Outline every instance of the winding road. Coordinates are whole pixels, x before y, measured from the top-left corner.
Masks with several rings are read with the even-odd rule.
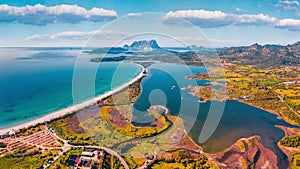
[[[88,146],[81,146],[73,145],[68,143],[68,140],[65,140],[61,138],[55,133],[52,134],[59,140],[63,142],[62,150],[53,160],[54,163],[63,153],[68,151],[73,147],[78,147],[91,148],[102,149],[106,152],[116,157],[121,163],[125,169],[129,169],[129,167],[125,161],[118,153],[111,149],[106,147],[96,146],[86,145]],[[43,167],[46,168],[48,167],[52,164],[48,164]],[[45,127],[48,131],[48,127],[45,126]]]

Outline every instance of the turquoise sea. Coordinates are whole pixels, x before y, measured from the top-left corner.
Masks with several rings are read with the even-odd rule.
[[[29,121],[69,106],[73,105],[72,92],[72,87],[73,71],[77,58],[80,53],[80,49],[58,48],[0,48],[0,129],[9,127]],[[137,75],[142,69],[136,65],[128,63],[121,63],[111,62],[109,63],[101,63],[97,69],[97,74],[93,82],[95,85],[95,91],[80,91],[85,93],[79,102],[86,100],[96,95],[102,94],[111,89],[129,81]],[[86,72],[90,72],[89,68],[97,66],[97,63],[93,63],[88,60],[92,57],[96,57],[86,54],[81,54],[81,61],[83,65],[87,65],[82,68]],[[123,73],[114,73],[119,71]]]

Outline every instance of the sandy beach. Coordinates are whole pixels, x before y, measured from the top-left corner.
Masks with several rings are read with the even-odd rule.
[[[146,70],[143,66],[139,65],[142,69],[140,73],[134,78],[128,82],[123,84],[120,86],[114,89],[96,97],[78,104],[73,105],[64,109],[62,109],[46,115],[37,119],[15,126],[3,129],[0,130],[0,135],[6,134],[8,132],[13,130],[17,130],[34,126],[40,123],[42,123],[50,121],[54,119],[60,118],[68,114],[71,114],[88,107],[94,105],[98,102],[96,101],[102,100],[121,91],[126,88],[130,85],[136,82],[145,76],[144,71]]]

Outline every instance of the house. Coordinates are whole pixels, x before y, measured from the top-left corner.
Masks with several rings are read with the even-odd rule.
[[[99,152],[98,150],[98,159],[100,156],[104,156],[104,150],[102,148]]]
[[[93,167],[92,165],[92,169],[98,169],[99,167],[99,163],[98,162],[94,162]]]
[[[0,139],[4,139],[10,137],[10,135],[8,134],[3,134],[5,135],[2,135],[1,134]]]
[[[54,129],[53,129],[50,127],[48,127],[48,130],[53,133],[55,133]]]
[[[76,163],[76,160],[78,163],[79,158],[75,155],[70,155],[69,160],[68,158],[67,166],[70,167],[74,167]]]
[[[12,131],[9,131],[9,135],[11,136],[15,135],[15,131],[14,130],[10,130]]]
[[[93,152],[89,152],[86,151],[82,152],[82,156],[90,157],[94,157],[94,153]]]
[[[91,160],[84,159],[80,162],[79,167],[90,167],[91,163]]]
[[[17,130],[15,130],[15,134],[20,134],[21,132],[21,130],[19,129]]]

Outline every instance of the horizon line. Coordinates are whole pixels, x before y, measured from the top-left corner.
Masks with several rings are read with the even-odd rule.
[[[192,46],[201,47],[209,49],[227,48],[234,47],[242,47],[255,45],[257,44],[262,46],[271,45],[285,46],[295,44],[300,42],[300,40],[297,41],[292,43],[281,44],[277,43],[264,43],[266,44],[259,43],[257,42],[246,45],[237,45],[225,46],[209,47],[198,45],[193,44],[188,46],[159,46],[162,48],[187,48]],[[93,46],[89,47],[81,46],[65,46],[61,45],[63,46],[0,46],[0,48],[83,48],[81,49],[88,48],[107,48],[120,47],[124,47],[122,46]],[[141,40],[136,40],[139,41]],[[157,41],[156,39],[155,41]]]

